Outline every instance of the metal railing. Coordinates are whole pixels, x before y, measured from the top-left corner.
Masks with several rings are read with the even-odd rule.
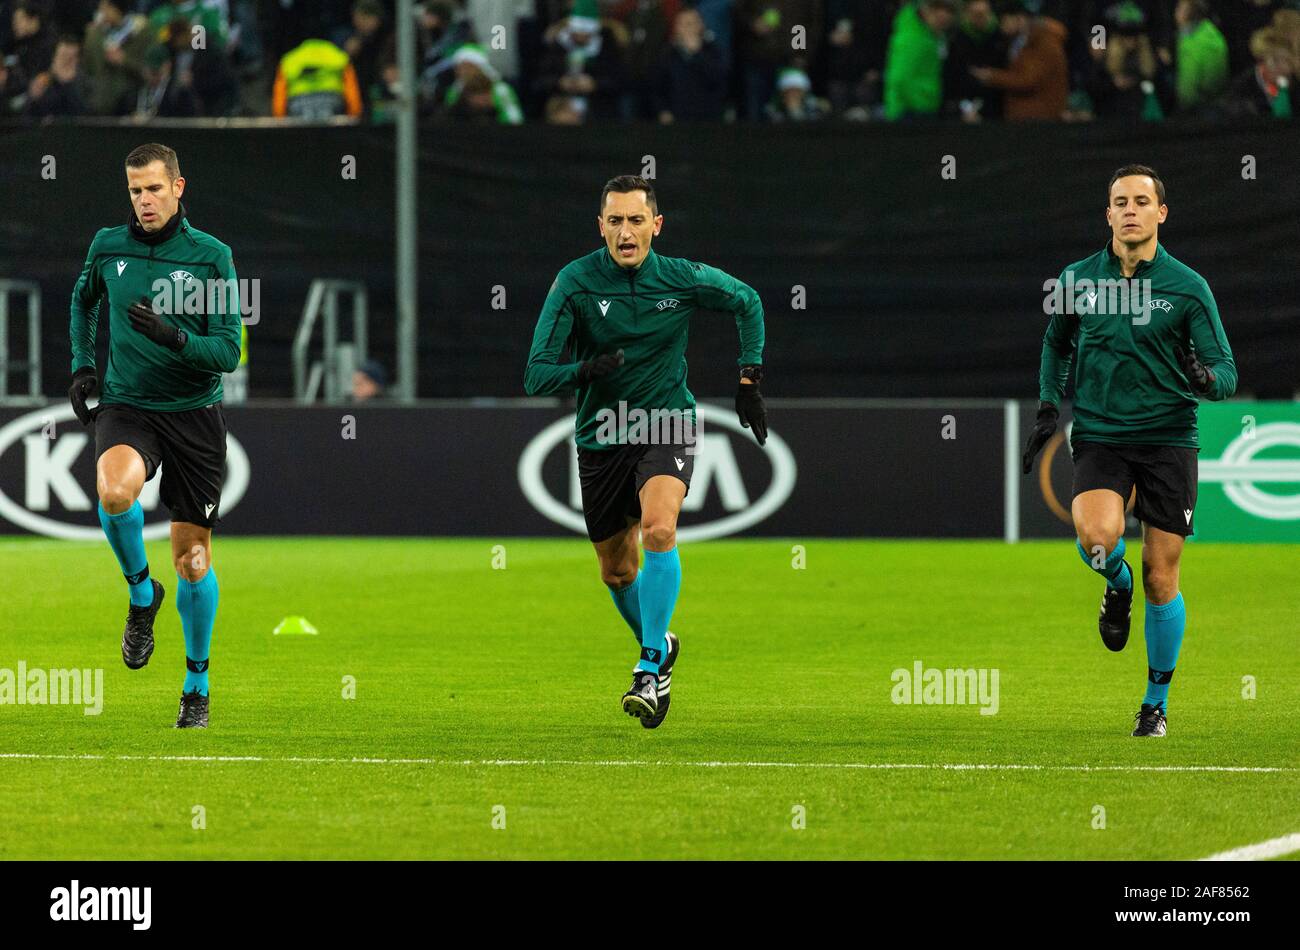
[[[41,338],[40,334],[41,292],[39,284],[33,281],[9,279],[0,279],[0,402],[15,403],[41,402]],[[28,321],[28,358],[24,361],[15,361],[10,359],[9,332],[9,307],[10,295],[25,293],[27,297]],[[11,373],[20,373],[26,370],[28,395],[9,395],[9,377]]]
[[[301,403],[314,403],[323,385],[325,401],[340,401],[350,393],[352,371],[367,359],[367,335],[368,305],[366,288],[361,282],[319,278],[312,281],[293,345],[292,355],[295,400]],[[340,295],[352,294],[352,341],[340,343],[338,327]],[[318,316],[322,321],[323,347],[321,360],[312,361],[310,357],[311,343]]]

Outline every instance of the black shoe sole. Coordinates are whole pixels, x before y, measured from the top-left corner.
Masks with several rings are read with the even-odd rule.
[[[149,625],[150,629],[148,647],[142,660],[134,666],[128,658],[126,639],[124,631],[122,645],[122,656],[124,664],[131,670],[138,670],[147,665],[154,651],[154,639],[152,633],[152,626],[158,612],[162,605],[165,598],[165,588],[157,581],[153,579],[154,599],[149,616]]]
[[[661,698],[658,710],[654,716],[650,718],[641,718],[640,721],[643,728],[648,729],[654,729],[661,725],[665,718],[669,710],[669,706],[671,699],[671,693]]]
[[[653,717],[657,711],[638,695],[624,695],[622,702],[622,709],[630,716],[643,720]]]

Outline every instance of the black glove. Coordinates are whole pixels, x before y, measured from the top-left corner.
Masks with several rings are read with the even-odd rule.
[[[1207,394],[1213,386],[1216,378],[1212,370],[1202,364],[1194,353],[1186,353],[1179,344],[1174,346],[1174,353],[1190,383],[1193,389],[1200,394]]]
[[[1041,402],[1036,418],[1034,428],[1029,437],[1022,460],[1022,474],[1029,474],[1032,470],[1034,458],[1056,431],[1059,412],[1056,406],[1046,402]]]
[[[602,354],[593,360],[583,362],[580,366],[578,372],[578,384],[587,386],[593,379],[603,377],[610,374],[624,363],[624,351],[620,349],[613,353]]]
[[[72,383],[69,389],[68,394],[78,420],[85,426],[89,425],[92,420],[92,414],[86,404],[87,399],[96,395],[98,391],[99,383],[95,368],[88,366],[82,366],[74,372]]]
[[[743,427],[752,429],[760,446],[765,444],[767,434],[765,406],[757,383],[743,383],[739,384],[735,404],[739,419]]]
[[[134,329],[146,336],[154,342],[175,351],[182,350],[187,339],[184,331],[167,323],[156,314],[147,298],[143,298],[127,309],[127,314]]]

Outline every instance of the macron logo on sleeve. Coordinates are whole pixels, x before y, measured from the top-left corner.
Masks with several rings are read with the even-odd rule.
[[[598,305],[602,316],[606,316],[611,303],[610,301],[606,300],[598,301]]]
[[[121,276],[124,270],[127,265],[127,262],[123,260],[119,260],[117,263],[117,275]]]

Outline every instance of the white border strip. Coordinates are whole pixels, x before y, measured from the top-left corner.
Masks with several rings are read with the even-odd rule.
[[[716,761],[504,759],[456,759],[357,757],[288,757],[197,755],[121,755],[22,753],[0,753],[0,760],[144,761],[159,762],[337,764],[477,766],[586,767],[662,767],[776,769],[883,770],[1128,772],[1297,773],[1300,767],[1274,766],[1218,766],[1214,765],[1134,766],[1047,765],[1002,763],[973,764],[961,763],[875,763],[829,762]]]
[[[1300,851],[1300,833],[1294,833],[1251,845],[1241,847],[1218,853],[1201,859],[1203,861],[1255,861],[1272,859]]]

